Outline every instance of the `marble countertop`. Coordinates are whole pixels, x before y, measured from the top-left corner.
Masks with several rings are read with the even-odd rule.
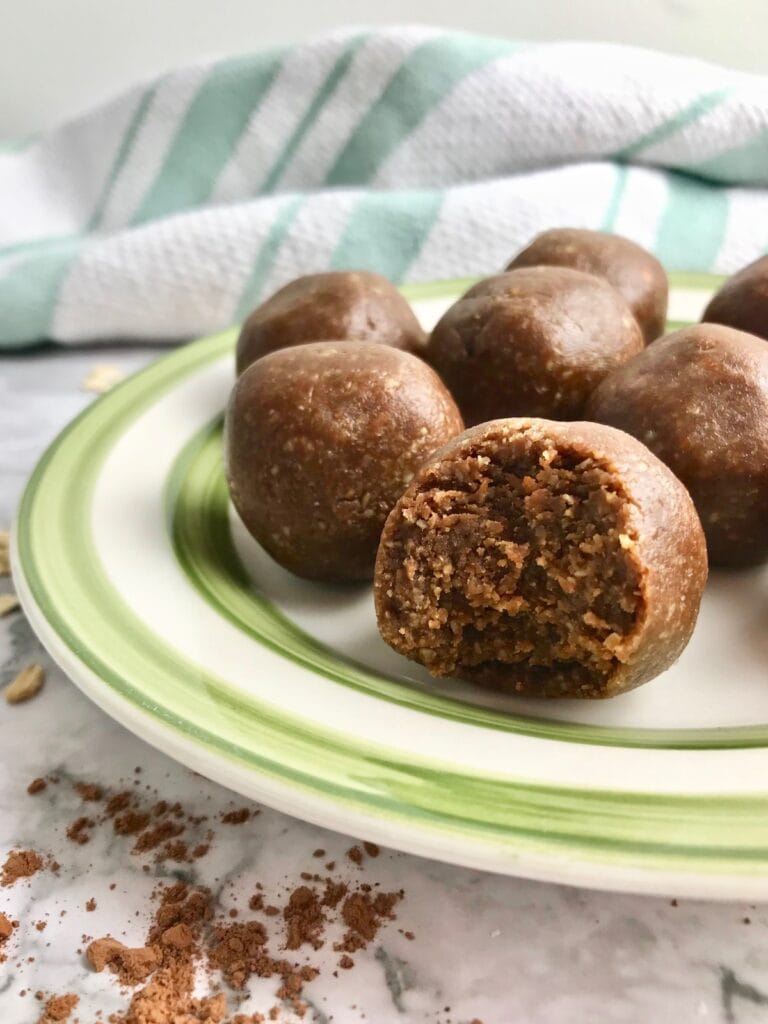
[[[311,1005],[306,1022],[433,1024],[555,1024],[716,1021],[725,1024],[768,1022],[768,907],[605,894],[479,873],[384,850],[366,869],[368,880],[406,892],[397,916],[356,959],[355,970],[333,972],[338,956],[327,945],[315,955],[323,973],[305,989]],[[72,1017],[88,1024],[126,1006],[126,998],[109,974],[95,974],[77,952],[83,936],[127,932],[127,941],[139,944],[147,926],[150,892],[163,865],[149,869],[103,829],[82,847],[66,839],[66,828],[83,809],[72,783],[98,781],[116,789],[140,767],[142,781],[195,814],[219,815],[244,801],[182,767],[119,727],[89,701],[51,664],[20,613],[0,619],[0,684],[32,660],[47,667],[47,685],[33,701],[12,707],[0,701],[2,760],[0,775],[0,864],[12,848],[34,848],[60,862],[58,878],[49,871],[0,890],[0,910],[21,924],[6,945],[7,962],[0,964],[0,1021],[4,1024],[35,1024],[41,1011],[34,991],[78,993],[80,1002]],[[49,440],[91,397],[79,385],[95,364],[110,363],[130,372],[157,354],[155,349],[134,347],[63,352],[50,349],[27,356],[0,358],[0,528],[10,524],[25,479]],[[298,877],[316,847],[343,865],[350,840],[264,808],[259,816],[234,829],[219,828],[210,852],[190,868],[195,881],[211,886],[224,911],[231,892],[252,891],[257,878]],[[275,1004],[273,983],[258,981],[242,1011],[263,1011]],[[53,773],[62,781],[31,798],[25,791],[30,780]],[[2,579],[0,593],[11,590],[11,580]],[[279,1019],[295,1020],[286,1010]],[[97,909],[85,910],[92,897]]]

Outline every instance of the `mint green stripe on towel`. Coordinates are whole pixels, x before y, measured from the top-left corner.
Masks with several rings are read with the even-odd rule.
[[[81,236],[65,236],[58,240],[48,240],[44,251],[31,251],[25,258],[12,257],[6,261],[6,268],[0,262],[0,347],[14,347],[42,341],[49,333],[61,284],[84,242]]]
[[[421,249],[440,212],[444,196],[442,191],[420,191],[416,192],[374,192],[363,196],[355,206],[331,260],[331,269],[359,269],[376,271],[395,281],[402,281]]]
[[[669,173],[668,178],[668,199],[658,230],[655,253],[668,270],[706,271],[713,268],[724,239],[729,213],[729,193],[723,188],[677,174]]]
[[[178,129],[158,175],[143,200],[133,219],[133,223],[141,223],[200,205],[207,199],[219,174],[229,159],[255,110],[266,95],[281,65],[283,50],[273,50],[261,56],[236,58],[217,65],[198,91]]]
[[[268,174],[260,190],[264,194],[273,190],[308,131],[316,121],[320,112],[333,94],[335,90],[346,74],[356,54],[370,37],[369,32],[353,37],[347,44],[317,92],[312,102]]]
[[[730,93],[730,89],[723,88],[701,95],[677,113],[659,124],[632,143],[626,146],[613,155],[613,159],[628,160],[635,157],[643,150],[655,145],[691,124],[720,104]]]
[[[615,225],[626,189],[629,168],[622,165],[616,166],[616,175],[614,184],[600,230],[609,232],[613,230]]]
[[[96,203],[86,230],[94,230],[98,228],[101,222],[107,202],[117,179],[131,151],[133,144],[155,96],[157,91],[157,85],[143,93],[124,135],[100,196]]]
[[[768,129],[762,129],[754,138],[739,146],[727,150],[709,159],[697,162],[688,166],[687,170],[715,181],[736,184],[765,186],[768,182]]]
[[[0,141],[0,155],[8,154],[12,153],[17,154],[25,151],[38,141],[40,135],[36,133],[28,135]]]
[[[276,255],[280,247],[306,198],[301,195],[288,197],[282,205],[257,253],[252,270],[241,293],[234,318],[238,322],[244,319],[255,305],[260,296],[264,281],[272,267]]]
[[[342,150],[327,175],[326,182],[331,185],[362,184],[370,181],[386,158],[410,133],[436,105],[442,101],[464,78],[499,58],[520,49],[520,45],[501,40],[445,35],[424,43],[409,56],[394,75],[375,104],[370,108]]]

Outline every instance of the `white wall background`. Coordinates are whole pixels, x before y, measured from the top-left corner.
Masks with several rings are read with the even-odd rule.
[[[3,0],[0,10],[0,139],[41,129],[106,98],[134,80],[199,57],[244,52],[271,44],[298,40],[343,24],[379,24],[415,21],[522,39],[586,38],[616,41],[695,55],[743,69],[768,72],[768,0]]]

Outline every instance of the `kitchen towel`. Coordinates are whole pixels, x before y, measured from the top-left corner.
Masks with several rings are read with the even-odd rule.
[[[619,231],[651,249],[671,269],[729,271],[762,254],[768,244],[768,77],[735,72],[692,59],[607,44],[568,43],[526,44],[412,26],[378,30],[349,29],[297,46],[190,66],[136,87],[109,103],[40,136],[0,145],[0,345],[17,347],[49,339],[68,344],[100,339],[183,339],[237,323],[259,300],[293,276],[322,269],[369,268],[405,282],[494,272],[537,231],[558,224]]]

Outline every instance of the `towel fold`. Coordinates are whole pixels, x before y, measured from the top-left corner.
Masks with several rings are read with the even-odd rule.
[[[187,67],[130,90],[110,103],[32,139],[0,146],[0,346],[18,346],[50,339],[66,343],[105,339],[182,339],[220,329],[241,319],[261,298],[293,276],[322,269],[363,268],[378,270],[399,283],[494,272],[536,232],[553,225],[582,226],[620,232],[653,250],[670,269],[730,271],[765,252],[768,241],[768,77],[738,73],[696,60],[606,44],[563,43],[528,45],[419,27],[344,31],[295,47]]]

